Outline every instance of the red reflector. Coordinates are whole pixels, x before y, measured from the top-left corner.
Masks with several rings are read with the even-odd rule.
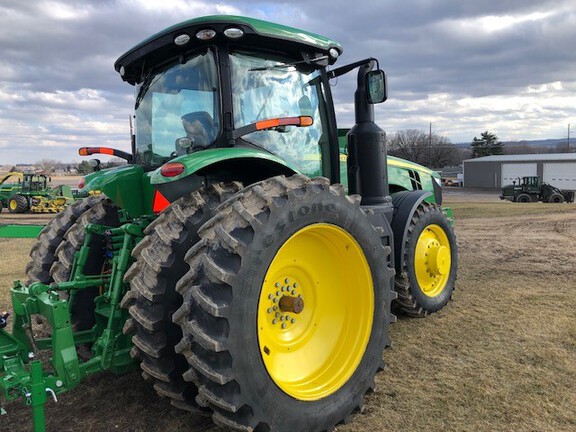
[[[154,213],[159,213],[163,210],[168,206],[170,205],[170,203],[159,191],[155,191],[153,201],[153,209],[152,209]]]
[[[165,177],[173,177],[177,176],[182,173],[185,169],[185,167],[182,163],[176,162],[172,162],[174,163],[168,163],[162,166],[160,170],[161,175]]]
[[[78,188],[81,189],[85,186],[85,179],[86,178],[82,177],[79,182],[78,184]]]

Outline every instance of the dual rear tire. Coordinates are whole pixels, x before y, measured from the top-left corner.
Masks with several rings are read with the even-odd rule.
[[[393,270],[388,266],[390,247],[384,245],[389,234],[375,229],[359,206],[359,199],[347,196],[340,185],[331,186],[327,180],[295,176],[268,179],[241,190],[218,207],[200,205],[207,201],[205,192],[199,192],[202,198],[190,208],[201,209],[204,217],[194,217],[196,210],[188,213],[177,209],[189,205],[190,197],[174,202],[147,230],[148,235],[133,252],[136,260],[126,277],[132,288],[124,301],[133,318],[126,328],[133,334],[134,355],[140,358],[145,375],[154,379],[156,391],[172,399],[173,404],[191,411],[209,414],[218,425],[234,430],[277,431],[318,431],[331,429],[362,407],[364,394],[375,387],[374,376],[383,367],[382,352],[389,343],[388,325],[392,318],[391,311]],[[186,222],[196,219],[198,225],[186,228]],[[180,268],[177,259],[182,257],[186,266]]]

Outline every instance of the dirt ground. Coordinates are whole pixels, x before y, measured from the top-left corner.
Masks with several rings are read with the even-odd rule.
[[[516,204],[500,201],[495,193],[487,191],[478,193],[455,188],[445,190],[445,205],[453,208],[460,251],[459,276],[452,302],[443,310],[424,319],[401,319],[391,327],[392,348],[385,352],[386,370],[377,376],[377,392],[367,396],[364,412],[354,415],[349,424],[338,426],[338,431],[357,432],[394,431],[465,431],[482,432],[505,431],[576,431],[576,229],[576,204]],[[107,374],[92,377],[76,389],[60,396],[59,403],[47,403],[48,431],[56,431],[221,431],[207,421],[179,411],[155,395],[149,383],[143,381],[137,371],[120,377]],[[13,278],[22,277],[32,240],[0,240],[0,308],[8,306],[7,290]],[[9,415],[0,418],[0,431],[5,432],[31,430],[29,409],[18,402],[5,405]]]

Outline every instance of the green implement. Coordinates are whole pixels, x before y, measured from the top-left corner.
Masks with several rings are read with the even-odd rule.
[[[37,225],[24,225],[4,224],[0,224],[0,238],[37,238],[39,234],[45,226]]]

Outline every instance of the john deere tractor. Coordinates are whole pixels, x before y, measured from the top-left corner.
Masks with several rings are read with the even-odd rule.
[[[66,185],[62,185],[54,187],[49,186],[50,177],[44,174],[11,172],[0,179],[0,212],[4,206],[11,213],[25,213],[29,212],[42,213],[56,213],[61,211],[74,200],[70,187]],[[18,182],[7,182],[13,178],[17,178]]]
[[[575,191],[562,190],[547,183],[541,183],[539,176],[528,176],[526,177],[518,178],[518,185],[515,180],[512,185],[505,185],[502,189],[502,193],[500,197],[503,200],[508,200],[514,202],[525,203],[536,202],[540,201],[546,203],[570,203],[574,202]]]
[[[362,407],[365,393],[374,388],[375,373],[383,369],[383,349],[390,345],[389,325],[395,318],[390,308],[418,317],[440,310],[451,298],[456,277],[457,247],[448,212],[440,208],[441,190],[435,180],[410,166],[394,186],[388,178],[397,166],[388,170],[384,132],[374,123],[373,105],[387,100],[386,76],[374,57],[333,68],[343,49],[336,41],[304,31],[244,17],[214,16],[188,20],[152,36],[122,55],[114,65],[123,80],[135,87],[135,128],[131,153],[107,148],[82,148],[80,155],[103,153],[125,158],[127,165],[87,175],[83,191],[92,195],[66,208],[43,230],[32,250],[26,281],[14,283],[12,333],[0,331],[0,393],[8,400],[22,399],[32,406],[36,431],[44,430],[44,405],[48,397],[78,386],[84,377],[107,369],[119,374],[138,364],[157,392],[180,408],[210,417],[225,429],[241,431],[328,431]],[[355,122],[341,150],[331,91],[331,81],[356,69]],[[51,336],[39,339],[31,329],[36,314],[42,316]],[[48,367],[34,357],[40,350],[52,350]]]

